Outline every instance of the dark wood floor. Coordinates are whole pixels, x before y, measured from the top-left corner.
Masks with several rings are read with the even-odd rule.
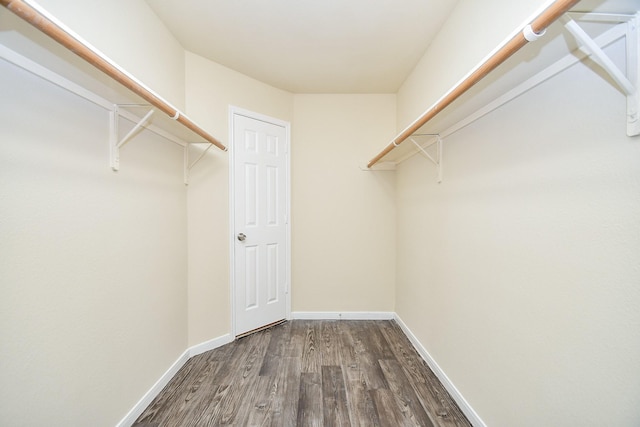
[[[442,386],[414,349],[397,324],[392,321],[311,321],[295,320],[254,334],[190,359],[138,419],[134,426],[286,426],[471,426],[467,420]]]

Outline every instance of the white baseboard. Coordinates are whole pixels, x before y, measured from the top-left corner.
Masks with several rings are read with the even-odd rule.
[[[220,347],[233,341],[231,334],[228,334],[221,336],[197,345],[193,346],[188,349],[190,358],[203,353]]]
[[[469,420],[476,427],[486,427],[486,425],[464,398],[447,376],[409,328],[396,313],[392,312],[292,312],[290,318],[304,320],[395,320],[409,339],[418,352],[435,374]],[[229,333],[222,336],[188,348],[171,366],[119,423],[115,427],[130,427],[185,363],[192,357],[232,342],[233,338]]]
[[[135,421],[169,382],[179,370],[189,359],[189,348],[182,353],[182,354],[149,390],[145,394],[116,426],[117,427],[130,427]]]
[[[395,320],[409,339],[415,348],[443,385],[445,388],[474,427],[486,427],[486,425],[479,416],[473,409],[429,353],[424,347],[413,333],[397,314],[395,314]]]
[[[291,319],[308,320],[391,320],[395,318],[395,312],[291,312]]]
[[[130,427],[135,421],[150,404],[153,400],[163,389],[191,357],[219,347],[234,340],[229,333],[222,336],[191,347],[186,350],[182,354],[149,390],[145,394],[115,427]]]

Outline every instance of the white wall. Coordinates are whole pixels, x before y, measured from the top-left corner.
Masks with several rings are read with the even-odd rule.
[[[194,345],[231,332],[231,325],[229,269],[229,205],[228,154],[214,148],[192,169],[188,193],[189,235],[189,344]],[[290,122],[293,118],[293,95],[250,78],[192,53],[186,52],[186,83],[187,114],[228,145],[228,134],[229,106],[232,105]]]
[[[438,34],[412,72],[405,81],[398,91],[397,116],[398,131],[402,130],[434,103],[486,57],[520,25],[543,10],[552,1],[546,0],[523,0],[519,1],[507,0],[460,0]]]
[[[402,164],[398,172],[398,239],[397,312],[488,426],[536,426],[601,425],[634,426],[640,422],[640,287],[640,229],[637,216],[640,211],[640,139],[625,137],[625,98],[612,85],[581,63],[444,141],[445,176],[442,185],[434,182],[432,165],[418,155]],[[607,52],[623,64],[621,42]]]
[[[392,311],[394,306],[395,244],[395,172],[363,172],[359,167],[376,149],[392,138],[395,132],[395,95],[295,95],[292,159],[292,222],[293,252],[292,287],[293,311]]]
[[[228,106],[233,105],[293,123],[292,130],[292,287],[292,311],[391,311],[393,307],[393,286],[395,271],[394,245],[395,233],[393,226],[395,215],[393,190],[395,178],[391,172],[361,172],[357,165],[376,147],[392,137],[395,130],[395,95],[294,95],[266,85],[187,51],[187,113],[224,142],[228,142]],[[211,150],[193,170],[188,190],[189,236],[189,343],[193,345],[230,332],[229,257],[228,158],[226,153]],[[354,220],[363,225],[354,227]]]
[[[0,425],[55,425],[64,426],[115,425],[187,347],[187,324],[186,193],[182,180],[182,149],[144,131],[121,150],[121,171],[115,174],[109,167],[108,112],[0,60],[0,296]]]
[[[185,76],[184,51],[182,47],[151,9],[144,0],[78,0],[74,1],[64,0],[37,0],[37,3],[88,42],[137,78],[150,88],[179,109],[184,109],[185,85]]]
[[[3,344],[0,359],[0,424],[21,425],[112,425],[121,419],[187,347],[187,226],[186,193],[182,177],[182,148],[144,131],[122,149],[120,173],[109,170],[108,112],[2,62],[0,143],[0,236],[1,330]],[[90,1],[74,2],[44,0],[41,4],[83,37],[179,108],[184,107],[184,52],[143,1],[110,2]],[[71,62],[56,60],[57,46],[4,9],[0,7],[0,42],[57,70],[68,69]]]
[[[624,137],[624,98],[612,87],[581,65],[451,137],[445,143],[445,182],[435,185],[431,165],[416,155],[396,172],[361,172],[358,167],[467,72],[543,2],[460,1],[453,15],[397,95],[291,95],[182,50],[142,0],[117,2],[40,0],[46,8],[189,115],[227,144],[229,104],[292,122],[293,311],[397,311],[488,425],[635,425],[638,421],[640,346],[638,239],[639,185],[637,140]],[[123,150],[122,169],[117,175],[108,169],[107,113],[46,84],[42,86],[8,66],[1,83],[0,148],[0,316],[1,322],[0,421],[56,425],[115,424],[187,347],[230,332],[228,232],[228,156],[213,149],[193,168],[188,189],[182,185],[182,150],[145,132]],[[8,13],[1,11],[0,24],[4,25]],[[82,119],[69,126],[69,115]]]

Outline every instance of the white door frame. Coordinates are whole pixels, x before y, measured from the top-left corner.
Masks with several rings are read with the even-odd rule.
[[[228,144],[229,152],[229,236],[230,264],[229,268],[230,282],[231,324],[231,333],[234,338],[237,332],[236,327],[235,281],[235,241],[236,237],[235,210],[235,182],[234,175],[235,167],[234,144],[234,116],[239,115],[272,124],[284,127],[286,132],[285,151],[286,177],[285,205],[286,209],[286,270],[286,320],[291,319],[291,167],[290,144],[290,123],[285,121],[230,105],[229,110],[229,140]]]

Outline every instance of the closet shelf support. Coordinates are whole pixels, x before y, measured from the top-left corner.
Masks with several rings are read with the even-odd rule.
[[[147,122],[151,116],[156,110],[151,109],[130,131],[126,134],[118,144],[116,148],[120,148],[124,145],[143,127]]]
[[[94,48],[32,0],[0,0],[0,4],[16,15],[80,57],[89,64],[102,72],[111,79],[117,82],[171,118],[178,122],[185,128],[203,138],[223,151],[227,151],[226,147],[218,140],[203,129],[169,103],[115,63]]]
[[[114,104],[110,114],[110,134],[109,138],[110,150],[110,165],[113,171],[118,171],[120,166],[120,149],[134,137],[148,122],[150,118],[154,113],[156,109],[149,110],[144,117],[140,119],[128,133],[121,139],[119,139],[119,119],[121,115],[120,110],[120,105]],[[142,105],[130,105],[128,106],[143,107],[149,107],[149,105],[144,104]]]
[[[627,98],[627,136],[635,136],[640,134],[640,99],[638,92],[640,85],[640,74],[637,70],[640,66],[638,59],[638,46],[640,45],[638,31],[638,14],[627,23],[627,69],[625,74],[606,54],[598,44],[569,16],[565,14],[563,18],[564,26],[581,45],[583,50],[588,54],[590,58],[604,70],[625,94]]]
[[[441,136],[438,134],[417,134],[409,138],[409,139],[418,149],[422,154],[436,166],[437,170],[437,182],[441,184],[443,175],[442,171],[442,167],[443,149],[442,151],[443,142]],[[416,136],[435,136],[436,138],[435,142],[423,146],[417,142],[414,138]],[[437,152],[436,159],[426,151],[427,147],[436,144]]]
[[[189,178],[191,169],[203,158],[213,145],[206,142],[202,142],[208,144],[207,148],[200,154],[196,160],[190,163],[189,148],[192,143],[189,143],[184,146],[184,184],[187,185],[189,184]]]

